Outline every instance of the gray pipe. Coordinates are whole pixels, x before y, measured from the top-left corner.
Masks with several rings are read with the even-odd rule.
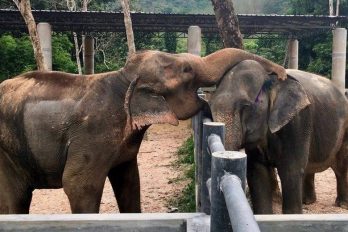
[[[234,232],[259,232],[260,230],[252,211],[246,198],[244,192],[242,188],[241,181],[238,176],[226,173],[221,179],[220,187],[225,199],[232,227]]]

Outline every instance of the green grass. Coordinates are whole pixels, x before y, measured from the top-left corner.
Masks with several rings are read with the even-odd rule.
[[[179,181],[187,179],[188,183],[183,190],[181,194],[177,197],[169,200],[169,204],[178,209],[179,212],[195,212],[196,208],[195,203],[195,177],[194,154],[194,144],[192,136],[186,140],[181,147],[177,150],[178,159],[176,163],[178,167],[183,169],[183,176],[178,179]]]

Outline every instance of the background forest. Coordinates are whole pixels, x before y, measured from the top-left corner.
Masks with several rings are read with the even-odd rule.
[[[32,47],[28,35],[9,32],[0,32],[0,81],[11,77],[23,72],[36,69]],[[328,0],[233,0],[236,13],[298,14],[328,15]],[[332,35],[329,33],[306,38],[300,40],[299,68],[324,75],[330,78],[331,68],[331,61]],[[126,58],[127,48],[125,33],[93,33],[96,40],[95,73],[114,70],[123,66]],[[166,13],[179,13],[212,14],[213,10],[210,0],[131,0],[131,11]],[[72,33],[53,33],[53,70],[57,70],[77,73],[77,68]],[[186,52],[186,39],[176,38],[175,33],[164,33],[159,38],[157,34],[135,32],[136,49],[153,49],[171,52]],[[287,41],[283,39],[253,39],[244,41],[245,49],[281,64],[284,62]],[[41,9],[68,10],[66,0],[31,0],[32,8],[37,10]],[[88,6],[88,10],[120,11],[121,7],[117,0],[91,0]],[[222,47],[220,39],[204,39],[202,55],[206,55]],[[0,8],[6,8],[17,9],[11,0],[0,0]],[[348,15],[348,0],[341,0],[340,15]],[[77,0],[77,10],[81,9],[81,2]]]

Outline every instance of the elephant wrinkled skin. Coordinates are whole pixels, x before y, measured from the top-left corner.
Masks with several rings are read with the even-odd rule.
[[[337,192],[336,205],[346,208],[348,207],[348,189],[347,176],[348,154],[348,136],[347,132],[348,120],[348,103],[346,97],[326,78],[313,74],[297,70],[287,70],[288,78],[284,81],[278,81],[268,74],[258,62],[252,61],[243,61],[230,70],[221,80],[209,103],[211,107],[214,120],[226,123],[226,147],[230,150],[238,150],[244,147],[248,156],[247,177],[253,206],[255,214],[267,214],[272,213],[272,190],[274,181],[273,168],[277,168],[281,182],[283,199],[283,213],[302,213],[302,202],[309,203],[316,201],[314,185],[314,173],[323,171],[330,167],[334,170],[337,181]]]
[[[140,195],[139,174],[137,164],[137,154],[145,131],[153,123],[169,123],[177,126],[179,119],[186,119],[194,115],[202,105],[202,101],[198,97],[196,92],[199,87],[212,85],[218,81],[228,69],[242,60],[255,59],[262,63],[267,71],[276,73],[280,79],[286,78],[285,70],[281,67],[255,55],[236,49],[224,49],[203,58],[188,54],[172,54],[156,51],[143,51],[131,56],[124,67],[120,71],[91,75],[77,75],[58,72],[28,72],[0,84],[0,214],[13,213],[28,213],[33,190],[43,188],[63,188],[68,197],[73,213],[98,213],[103,187],[108,176],[115,193],[120,212],[140,212]]]

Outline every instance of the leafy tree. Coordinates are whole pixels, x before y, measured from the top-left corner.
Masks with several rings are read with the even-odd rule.
[[[52,38],[52,64],[53,70],[60,71],[64,71],[72,73],[76,73],[77,71],[76,63],[72,60],[72,56],[71,53],[73,50],[73,45],[70,39],[67,35],[68,34],[54,34]]]
[[[0,69],[0,80],[2,81],[17,75],[24,72],[34,70],[36,69],[36,64],[34,58],[33,49],[29,38],[27,35],[16,37],[10,34],[3,34],[0,38],[0,55],[2,62]],[[56,70],[71,72],[76,72],[76,66],[72,59],[71,53],[72,49],[72,44],[70,40],[67,35],[63,34],[54,34],[52,38],[53,62],[53,69]]]
[[[0,37],[0,55],[2,62],[0,66],[0,80],[2,81],[16,75],[20,74],[21,72],[28,71],[32,70],[36,68],[33,52],[32,46],[28,36],[23,36],[19,38],[16,38],[9,34],[5,34]]]
[[[177,42],[176,33],[174,32],[165,32],[164,35],[164,39],[166,51],[171,53],[175,53],[177,48]]]

